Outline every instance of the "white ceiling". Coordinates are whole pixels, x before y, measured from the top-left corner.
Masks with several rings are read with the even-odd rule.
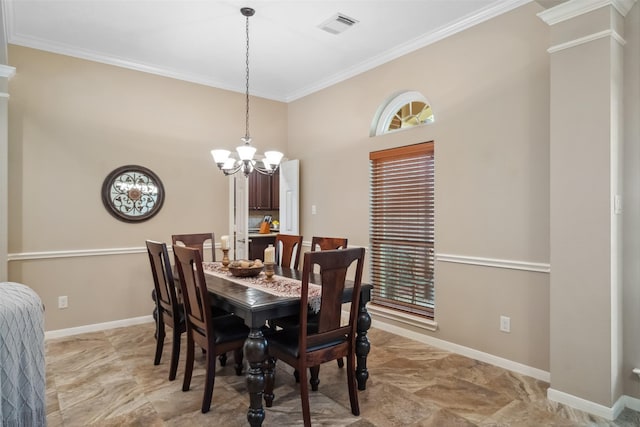
[[[363,0],[341,1],[319,0],[225,0],[0,0],[3,4],[7,42],[20,45],[92,60],[240,92],[245,91],[245,17],[240,14],[240,7],[253,7],[257,12],[250,19],[250,91],[252,95],[288,102],[329,86],[524,4],[532,0]],[[336,36],[322,30],[318,26],[338,12],[360,22]]]

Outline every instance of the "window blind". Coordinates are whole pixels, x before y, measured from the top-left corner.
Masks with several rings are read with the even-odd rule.
[[[429,142],[370,153],[370,246],[371,280],[373,286],[372,303],[433,319],[434,313],[434,142]]]

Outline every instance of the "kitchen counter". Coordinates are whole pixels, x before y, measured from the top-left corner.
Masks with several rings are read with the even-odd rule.
[[[267,233],[261,234],[256,232],[254,233],[249,233],[249,259],[257,259],[264,260],[264,252],[266,248],[270,245],[274,245],[276,237],[278,233],[276,232]]]
[[[249,232],[248,235],[249,238],[260,237],[275,237],[278,233],[279,235],[279,231],[272,230],[270,233],[266,233],[262,234],[257,232]]]

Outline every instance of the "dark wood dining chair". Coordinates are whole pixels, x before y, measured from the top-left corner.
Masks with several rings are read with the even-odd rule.
[[[312,236],[311,251],[321,250],[328,250],[343,249],[347,248],[348,239],[340,237],[324,237]],[[298,315],[293,315],[282,318],[270,320],[270,325],[282,328],[299,327],[300,323]],[[317,315],[311,314],[308,320],[308,324],[312,324],[317,323]],[[313,389],[317,389],[317,379],[312,374],[311,382]],[[343,368],[345,363],[341,357],[337,361],[338,367]],[[295,374],[296,380],[299,380],[299,374],[296,370]]]
[[[169,326],[172,330],[172,345],[169,380],[175,380],[180,350],[181,334],[185,331],[184,310],[182,304],[178,303],[175,286],[166,244],[159,242],[147,240],[146,245],[152,272],[154,284],[156,308],[156,348],[154,360],[154,365],[160,365],[166,333],[165,326]]]
[[[324,237],[312,236],[311,251],[322,250],[344,249],[347,248],[348,239],[339,237]],[[300,323],[297,315],[294,315],[279,319],[275,319],[274,322],[277,326],[283,327],[293,326],[297,327]],[[342,367],[341,363],[338,364]]]
[[[202,414],[208,412],[210,408],[215,379],[215,371],[216,357],[230,351],[234,352],[235,369],[237,375],[242,375],[243,346],[250,330],[241,318],[231,315],[216,317],[212,317],[209,295],[206,285],[200,252],[195,248],[174,245],[173,248],[176,259],[184,301],[187,338],[187,357],[182,391],[189,391],[193,371],[195,347],[196,344],[205,350],[206,360],[205,386],[202,407]]]
[[[365,252],[364,248],[347,249],[312,252],[306,252],[304,256],[299,317],[302,321],[298,329],[283,329],[275,332],[269,337],[268,352],[269,356],[265,367],[267,380],[264,393],[267,407],[272,406],[273,400],[274,376],[276,361],[280,360],[290,365],[300,373],[300,389],[303,417],[305,427],[310,426],[309,392],[307,382],[307,369],[318,371],[320,364],[345,357],[347,361],[347,378],[351,409],[354,415],[360,415],[355,372],[355,352],[358,311]],[[319,277],[322,288],[320,307],[317,325],[312,327],[308,323],[309,306],[308,299],[310,278],[313,274],[314,265],[318,265],[320,269]],[[353,296],[347,325],[341,325],[341,312],[343,295],[348,269],[356,263],[353,285]]]
[[[209,240],[211,241],[212,249],[211,248],[212,257],[211,261],[216,262],[215,237],[214,233],[196,233],[192,234],[175,234],[171,236],[173,245],[181,244],[185,246],[198,248],[199,251],[204,262],[204,246],[205,242]]]
[[[293,235],[277,234],[275,240],[275,263],[283,267],[292,268],[297,270],[299,267],[300,255],[301,253],[303,236],[299,235]]]
[[[173,245],[181,245],[196,248],[199,250],[202,259],[204,262],[204,245],[207,241],[211,240],[211,261],[216,262],[215,239],[215,233],[210,233],[175,234],[171,236]],[[212,316],[220,316],[230,314],[232,314],[216,306],[212,306]],[[226,366],[227,354],[222,354],[218,357],[222,366]]]

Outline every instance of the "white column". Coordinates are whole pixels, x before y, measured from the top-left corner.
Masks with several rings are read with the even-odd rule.
[[[624,40],[623,19],[636,0],[571,0],[538,15],[551,26],[550,69],[550,182],[551,265],[550,296],[550,366],[551,385],[548,392],[549,398],[610,419],[614,418],[623,407],[619,402],[622,392],[622,299],[622,219],[618,208],[622,192],[622,79]]]
[[[9,99],[8,88],[8,79],[15,74],[15,68],[8,66],[7,43],[5,36],[5,20],[2,7],[0,7],[0,281],[6,281],[8,277],[8,268],[7,264],[8,250],[8,103]]]

